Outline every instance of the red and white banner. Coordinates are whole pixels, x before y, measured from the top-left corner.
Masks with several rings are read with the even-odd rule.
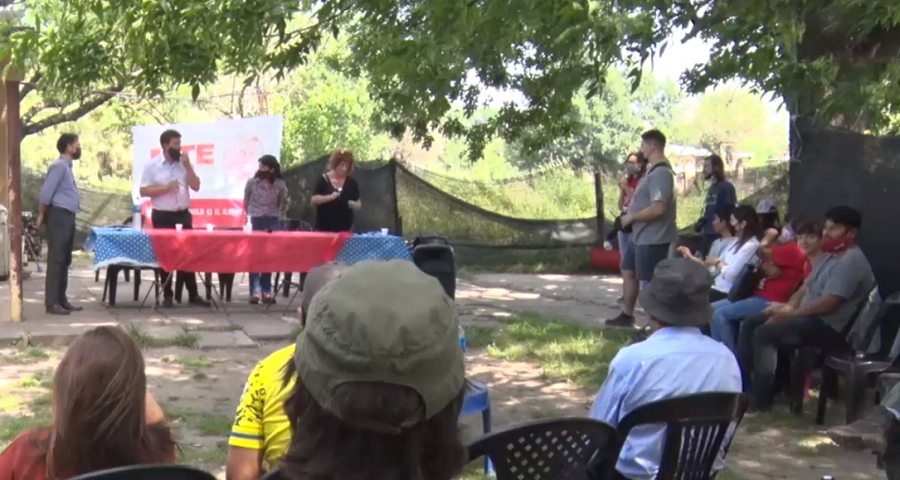
[[[283,119],[280,115],[248,118],[221,120],[205,123],[133,126],[133,197],[135,205],[139,204],[149,226],[150,200],[139,195],[141,177],[146,163],[161,153],[159,139],[162,132],[168,129],[175,129],[182,135],[181,150],[188,155],[195,171],[202,181],[198,192],[191,191],[191,209],[195,229],[210,224],[222,227],[242,226],[246,221],[243,212],[243,195],[245,184],[257,171],[259,158],[266,153],[280,159]]]

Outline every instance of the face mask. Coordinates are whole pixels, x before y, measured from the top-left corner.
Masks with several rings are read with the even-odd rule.
[[[169,147],[171,148],[168,148],[167,152],[170,158],[175,161],[180,161],[181,153],[179,148],[173,147]]]
[[[837,253],[845,251],[850,245],[850,241],[846,236],[838,238],[834,238],[829,236],[825,236],[822,241],[822,251],[829,253]]]
[[[640,168],[639,164],[635,163],[626,163],[625,168],[627,174],[630,175],[635,175],[639,173],[640,172]]]
[[[260,170],[256,172],[255,177],[256,178],[260,180],[265,180],[274,181],[275,176],[274,172],[268,171]]]
[[[72,158],[73,160],[77,160],[80,159],[82,152],[81,146],[80,148],[79,146],[73,154],[72,153]]]

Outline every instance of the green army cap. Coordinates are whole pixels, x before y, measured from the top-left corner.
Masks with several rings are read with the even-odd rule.
[[[386,261],[364,261],[347,268],[338,278],[328,283],[315,296],[310,304],[307,326],[297,340],[295,362],[301,381],[321,407],[340,418],[341,412],[333,397],[339,385],[350,382],[376,382],[405,386],[417,392],[423,400],[424,410],[419,417],[409,419],[401,425],[383,426],[359,425],[364,428],[392,432],[432,417],[456,399],[464,387],[465,377],[463,354],[459,344],[459,326],[453,301],[447,296],[437,279],[424,273],[411,262],[403,260]]]

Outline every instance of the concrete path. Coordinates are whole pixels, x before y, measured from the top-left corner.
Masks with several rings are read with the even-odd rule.
[[[9,323],[9,283],[0,284],[0,346],[16,343],[25,338],[33,344],[50,344],[63,345],[82,332],[99,325],[121,325],[162,344],[191,343],[200,349],[253,347],[259,343],[291,339],[298,326],[296,315],[297,300],[286,311],[287,299],[278,297],[279,303],[270,309],[248,304],[247,275],[239,275],[235,280],[233,301],[224,305],[228,311],[180,305],[172,309],[155,309],[152,293],[145,308],[138,309],[139,302],[133,302],[133,284],[120,278],[116,307],[110,307],[100,302],[103,294],[103,277],[97,282],[92,271],[81,268],[72,272],[69,285],[70,300],[85,310],[65,317],[48,316],[44,311],[44,274],[35,272],[23,284],[25,322]],[[517,313],[532,312],[569,321],[591,327],[602,327],[603,320],[616,316],[621,308],[616,300],[620,296],[621,279],[613,276],[587,275],[582,276],[507,274],[480,274],[459,280],[456,299],[463,324],[490,323]],[[144,272],[141,287],[141,297],[150,289],[151,272]]]
[[[33,344],[48,345],[65,345],[82,332],[101,325],[120,325],[161,344],[177,344],[186,342],[203,349],[222,348],[253,347],[259,342],[291,339],[299,324],[296,314],[296,305],[291,307],[288,314],[283,314],[288,300],[279,298],[280,303],[268,310],[263,306],[248,305],[246,278],[243,284],[234,286],[235,301],[226,305],[228,315],[222,310],[189,306],[177,306],[171,309],[153,308],[154,302],[152,292],[146,307],[139,309],[139,302],[133,302],[132,285],[120,278],[116,307],[110,307],[100,302],[103,294],[103,277],[96,283],[93,271],[87,270],[72,271],[69,282],[70,302],[85,309],[67,316],[50,316],[45,313],[44,300],[44,274],[35,272],[23,284],[23,308],[24,322],[11,324],[9,310],[9,282],[0,283],[0,345],[15,344],[26,338]],[[150,288],[151,272],[144,272],[141,286],[142,296]]]

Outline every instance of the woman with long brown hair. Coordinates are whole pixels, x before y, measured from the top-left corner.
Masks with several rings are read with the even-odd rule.
[[[355,163],[352,152],[345,148],[338,148],[329,159],[329,170],[323,174],[315,185],[311,201],[317,212],[316,225],[316,231],[337,232],[346,232],[352,230],[354,219],[354,211],[361,208],[360,193],[358,185],[354,178],[349,175],[352,171]]]
[[[35,429],[24,432],[0,455],[0,479],[29,480],[60,480],[101,470],[132,465],[176,462],[176,445],[157,403],[148,395],[144,361],[139,347],[128,334],[118,327],[98,327],[79,336],[68,349],[55,372],[52,389],[52,425],[47,428]]]

